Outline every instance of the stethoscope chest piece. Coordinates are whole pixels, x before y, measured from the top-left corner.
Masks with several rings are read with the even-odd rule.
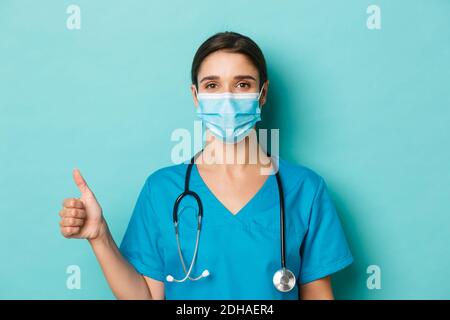
[[[169,282],[183,282],[187,280],[196,281],[209,276],[209,272],[206,268],[199,277],[191,277],[192,270],[196,259],[198,250],[200,233],[202,227],[203,209],[202,201],[197,193],[189,189],[190,176],[195,160],[196,156],[193,156],[186,170],[185,183],[184,191],[179,195],[175,201],[173,211],[173,221],[179,257],[185,276],[181,279],[175,279],[172,275],[168,275],[165,279]],[[195,198],[198,206],[198,221],[195,246],[193,256],[188,268],[185,262],[183,256],[179,237],[178,226],[178,208],[182,200],[186,196],[191,196]],[[276,289],[282,292],[289,292],[295,287],[296,283],[295,275],[286,267],[285,240],[285,225],[284,198],[282,185],[280,176],[278,170],[275,175],[276,177],[279,194],[280,210],[280,218],[281,268],[273,275],[273,283]]]
[[[287,292],[291,291],[294,287],[296,281],[295,276],[289,269],[283,268],[281,269],[280,269],[276,272],[275,273],[273,277],[273,283],[276,289],[280,291],[281,292]]]

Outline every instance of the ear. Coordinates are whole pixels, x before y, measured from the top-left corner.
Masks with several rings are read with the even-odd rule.
[[[263,85],[264,86],[263,90],[261,94],[260,100],[260,104],[261,108],[266,103],[267,99],[267,95],[269,83],[269,79],[268,81],[267,79]]]
[[[191,90],[192,95],[194,104],[197,108],[198,106],[198,101],[196,95],[196,88],[194,84],[191,84],[190,88]]]

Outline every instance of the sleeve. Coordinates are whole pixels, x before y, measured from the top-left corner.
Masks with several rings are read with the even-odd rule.
[[[303,284],[322,278],[338,271],[348,266],[353,262],[353,258],[349,248],[338,216],[327,189],[325,181],[320,176],[320,181],[312,203],[309,219],[309,225],[300,249],[301,259],[302,260],[299,281]]]
[[[141,274],[156,280],[163,281],[164,279],[163,264],[161,242],[161,233],[158,227],[156,213],[154,209],[154,202],[152,201],[149,183],[149,179],[147,179],[139,195],[126,231],[120,246],[120,250],[122,254],[135,269]]]

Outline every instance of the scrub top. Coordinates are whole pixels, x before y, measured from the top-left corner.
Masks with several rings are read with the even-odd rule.
[[[277,157],[281,181],[284,189],[285,213],[286,265],[296,275],[297,285],[288,293],[279,292],[273,285],[273,275],[280,267],[280,218],[278,189],[275,175],[269,175],[263,185],[239,212],[233,215],[216,197],[204,182],[195,164],[191,170],[190,188],[201,197],[204,213],[197,257],[190,277],[198,277],[206,268],[210,272],[209,276],[196,281],[187,280],[181,283],[165,281],[169,274],[179,280],[185,277],[178,253],[173,222],[173,207],[175,200],[184,189],[187,164],[183,163],[159,169],[147,178],[140,193],[120,247],[121,252],[140,274],[165,283],[165,299],[248,299],[253,300],[298,299],[298,284],[303,284],[322,278],[348,266],[354,261],[323,177],[308,168]],[[187,270],[194,252],[197,226],[197,205],[193,196],[186,196],[179,206],[179,230],[181,247]]]

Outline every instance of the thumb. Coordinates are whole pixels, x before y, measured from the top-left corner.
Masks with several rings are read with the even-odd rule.
[[[88,194],[92,193],[83,177],[82,176],[80,172],[76,167],[73,171],[73,178],[75,183],[82,194]]]

